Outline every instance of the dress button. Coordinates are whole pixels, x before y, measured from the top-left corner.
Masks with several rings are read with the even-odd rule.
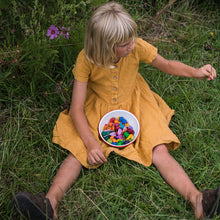
[[[117,79],[117,76],[115,76],[112,78]]]
[[[116,102],[116,98],[113,98],[113,101]]]
[[[112,89],[116,91],[117,89],[117,87],[115,87]]]

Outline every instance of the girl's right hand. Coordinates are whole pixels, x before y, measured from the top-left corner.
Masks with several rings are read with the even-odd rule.
[[[81,138],[87,149],[88,164],[93,165],[98,165],[107,162],[107,160],[103,153],[101,146],[98,142],[94,137],[92,133],[88,124],[87,119],[84,112],[84,105],[86,97],[87,91],[87,83],[78,81],[75,78],[73,89],[72,100],[70,110],[71,116],[74,124]]]
[[[107,160],[103,153],[103,151],[100,144],[95,140],[96,141],[91,141],[93,142],[88,145],[90,146],[87,146],[88,163],[91,165],[99,165],[103,163],[107,162]]]

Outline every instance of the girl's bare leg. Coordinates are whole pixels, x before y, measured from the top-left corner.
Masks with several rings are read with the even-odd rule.
[[[70,153],[67,157],[63,162],[58,171],[48,192],[46,196],[50,201],[52,207],[54,211],[54,216],[55,220],[57,218],[57,214],[59,203],[67,190],[77,179],[81,171],[82,167],[82,166],[78,160]]]
[[[153,151],[153,163],[157,168],[160,173],[167,183],[172,187],[179,193],[187,200],[191,202],[192,207],[194,210],[196,217],[199,218],[201,217],[203,213],[202,202],[202,193],[198,191],[183,169],[177,162],[169,153],[165,145],[163,144],[155,147]]]

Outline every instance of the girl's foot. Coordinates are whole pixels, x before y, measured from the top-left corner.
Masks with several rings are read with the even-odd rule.
[[[14,197],[12,201],[12,204],[16,211],[20,214],[24,216],[29,219],[34,220],[53,220],[54,216],[54,212],[50,202],[48,198],[46,198],[44,193],[40,193],[35,195],[33,195],[27,192],[18,192]]]

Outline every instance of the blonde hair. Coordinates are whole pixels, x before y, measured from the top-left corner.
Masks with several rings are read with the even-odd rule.
[[[93,14],[88,22],[86,32],[85,40],[84,45],[85,53],[88,59],[93,63],[99,66],[106,67],[111,66],[116,58],[116,45],[120,43],[124,42],[132,37],[137,37],[137,25],[136,23],[123,7],[123,6],[115,2],[110,2],[102,5],[97,8]]]

